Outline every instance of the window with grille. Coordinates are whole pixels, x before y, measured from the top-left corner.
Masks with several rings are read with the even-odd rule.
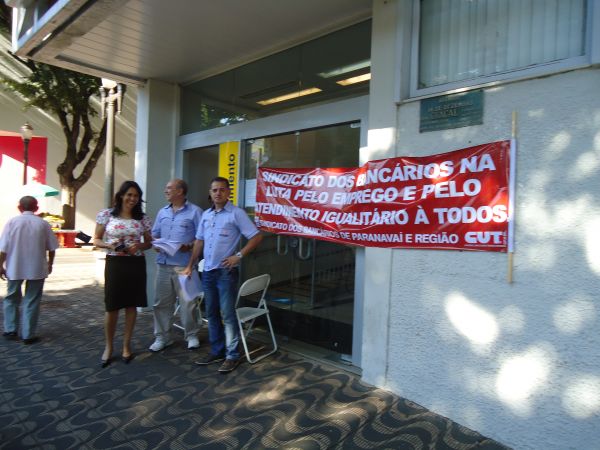
[[[445,90],[514,77],[516,73],[524,75],[523,71],[544,68],[551,71],[585,62],[587,26],[587,0],[420,0],[418,7],[419,25],[417,33],[418,53],[417,74],[413,76],[413,95]]]

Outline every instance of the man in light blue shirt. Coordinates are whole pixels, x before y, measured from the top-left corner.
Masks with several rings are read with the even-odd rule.
[[[218,177],[212,180],[209,193],[214,206],[203,213],[201,222],[198,228],[192,254],[184,273],[189,275],[202,251],[204,249],[204,265],[202,279],[209,330],[210,354],[195,363],[205,365],[225,360],[218,370],[222,373],[230,372],[236,368],[239,362],[240,354],[238,349],[239,331],[235,310],[235,305],[238,283],[238,268],[240,261],[258,246],[262,239],[257,228],[244,211],[228,201],[230,193],[228,180],[222,177]],[[245,246],[238,251],[239,242],[242,235],[248,240]]]
[[[187,183],[179,178],[168,181],[164,191],[168,204],[159,211],[152,229],[152,239],[159,239],[179,248],[172,256],[165,251],[155,247],[158,252],[157,259],[157,270],[155,283],[154,320],[154,330],[155,340],[149,349],[154,352],[160,351],[173,343],[170,333],[176,298],[179,298],[179,312],[188,348],[193,349],[200,347],[197,335],[199,330],[195,301],[184,301],[178,276],[188,263],[196,232],[200,222],[202,211],[199,207],[187,201]]]

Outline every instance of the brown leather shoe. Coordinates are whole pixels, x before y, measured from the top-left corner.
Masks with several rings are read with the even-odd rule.
[[[225,361],[218,370],[221,373],[227,373],[233,371],[239,364],[240,360],[238,359],[226,359]]]
[[[214,355],[209,353],[209,354],[197,361],[195,361],[195,364],[200,365],[207,365],[218,362],[225,360],[223,355]]]

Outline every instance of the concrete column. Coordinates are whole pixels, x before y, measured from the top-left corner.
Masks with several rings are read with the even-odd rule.
[[[591,0],[591,11],[592,17],[591,23],[594,25],[591,27],[590,52],[590,59],[592,64],[596,65],[600,65],[600,0]]]
[[[164,187],[168,180],[174,177],[175,172],[176,148],[176,140],[179,133],[179,89],[177,85],[154,80],[149,80],[146,85],[138,89],[135,167],[135,179],[144,191],[145,211],[154,220],[159,209],[165,204]],[[149,307],[153,305],[154,291],[155,261],[155,252],[151,250],[146,252],[148,282],[147,287]]]
[[[370,91],[367,147],[361,150],[361,164],[371,160],[393,157],[397,156],[397,124],[398,116],[396,100],[407,92],[408,71],[401,69],[401,62],[410,57],[410,37],[405,28],[400,28],[400,22],[411,24],[411,0],[374,0],[373,5],[373,29],[371,49],[371,69],[372,75]],[[386,384],[389,350],[390,309],[392,261],[395,250],[372,248],[365,248],[365,259],[362,360],[363,378],[367,383],[382,386]]]

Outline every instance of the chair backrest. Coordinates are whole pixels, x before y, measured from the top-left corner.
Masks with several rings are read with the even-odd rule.
[[[237,308],[240,298],[246,296],[262,291],[261,296],[259,303],[259,308],[264,301],[265,294],[270,282],[270,274],[263,274],[256,277],[246,280],[240,287],[237,298],[236,303],[236,308]]]

